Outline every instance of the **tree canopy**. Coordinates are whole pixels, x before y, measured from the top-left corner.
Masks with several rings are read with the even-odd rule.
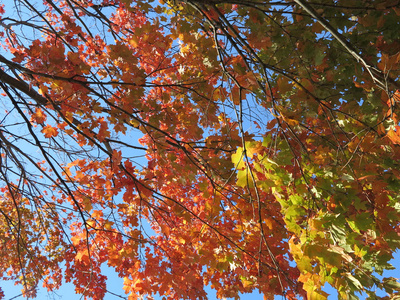
[[[0,7],[0,87],[1,91],[0,156],[0,278],[23,285],[25,297],[34,297],[39,284],[54,291],[65,281],[73,283],[77,292],[87,299],[102,299],[107,292],[106,275],[101,273],[101,264],[108,264],[123,279],[127,300],[157,295],[170,299],[207,299],[205,286],[215,289],[218,297],[234,297],[257,290],[269,300],[280,294],[288,299],[327,299],[322,287],[329,282],[343,299],[356,299],[360,292],[372,299],[381,299],[375,293],[378,289],[387,293],[386,299],[397,299],[400,295],[400,284],[396,278],[379,276],[392,267],[389,262],[400,245],[400,125],[398,120],[400,43],[400,5],[398,0],[322,0],[313,2],[305,0],[174,0],[157,2],[150,0],[15,0]]]

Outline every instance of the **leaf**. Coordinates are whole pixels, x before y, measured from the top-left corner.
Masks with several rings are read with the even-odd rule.
[[[353,176],[352,176],[348,174],[343,174],[341,177],[341,179],[348,181],[353,181],[354,180]]]
[[[49,125],[46,125],[42,130],[42,132],[46,138],[50,138],[55,137],[58,135],[58,129],[53,127]]]
[[[238,179],[236,183],[236,185],[240,187],[244,187],[248,186],[249,187],[253,187],[254,185],[253,179],[250,173],[250,170],[246,169],[244,170],[242,170],[238,171],[237,177]]]
[[[348,273],[345,273],[345,275],[350,284],[356,289],[354,290],[361,290],[363,287],[361,283],[350,273],[346,272]]]
[[[91,198],[87,197],[84,197],[82,202],[83,204],[83,208],[84,206],[85,211],[89,211],[93,209],[92,208]]]
[[[399,283],[397,278],[392,277],[382,278],[382,282],[385,288],[386,290],[386,288],[390,289],[389,293],[393,293],[393,291],[400,291],[400,283]]]
[[[244,158],[243,149],[240,147],[238,147],[238,148],[234,154],[232,154],[232,161],[235,167],[240,170],[241,168],[242,170],[245,166],[245,164],[243,158]]]
[[[77,252],[75,259],[78,261],[85,261],[89,259],[88,253],[88,249],[86,248],[82,250]]]
[[[240,277],[240,278],[243,285],[243,287],[246,287],[244,288],[254,285],[254,282],[251,280],[250,280],[243,276]]]
[[[46,113],[45,115],[43,111],[43,110],[39,108],[36,108],[34,114],[32,114],[31,120],[36,123],[39,124],[43,124],[47,119]]]
[[[315,64],[317,65],[321,65],[323,61],[324,57],[325,59],[326,54],[325,54],[323,49],[317,48],[315,56]]]

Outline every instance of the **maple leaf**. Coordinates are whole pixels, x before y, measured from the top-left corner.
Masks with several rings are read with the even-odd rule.
[[[58,129],[50,125],[46,125],[42,130],[42,134],[43,132],[46,138],[56,137],[58,134]]]
[[[82,249],[84,250],[78,251],[78,253],[76,255],[76,260],[81,261],[79,262],[88,260],[89,256],[88,255],[88,250],[86,249]]]
[[[45,115],[43,111],[43,110],[39,108],[38,107],[33,115],[32,113],[31,120],[34,122],[38,124],[43,124],[47,119],[46,113]]]

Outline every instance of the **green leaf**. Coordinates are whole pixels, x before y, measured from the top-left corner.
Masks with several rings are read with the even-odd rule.
[[[323,49],[319,48],[317,48],[315,52],[315,61],[316,65],[321,65],[326,55]]]
[[[398,279],[393,277],[389,277],[387,278],[383,278],[382,281],[383,284],[385,289],[390,293],[394,293],[392,292],[395,291],[400,292],[400,282],[398,282]]]
[[[346,242],[346,234],[347,234],[345,229],[334,224],[331,225],[331,229],[330,231],[336,241],[338,241],[342,244],[345,244]]]
[[[385,240],[392,249],[399,249],[400,247],[400,237],[397,232],[389,232],[385,234],[384,237]]]
[[[354,177],[348,174],[342,174],[341,179],[347,181],[354,181]]]
[[[345,274],[345,275],[350,285],[352,285],[355,289],[356,290],[362,290],[363,288],[362,284],[350,273],[348,272],[346,273]]]

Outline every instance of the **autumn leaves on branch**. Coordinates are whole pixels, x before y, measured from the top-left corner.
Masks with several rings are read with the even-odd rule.
[[[234,297],[257,290],[270,300],[279,294],[289,299],[326,299],[328,295],[322,288],[327,283],[336,288],[342,299],[353,299],[361,292],[376,298],[376,290],[381,289],[391,298],[397,297],[400,287],[395,278],[384,276],[392,256],[400,244],[398,195],[400,175],[398,171],[400,132],[397,114],[400,44],[398,38],[400,9],[397,1],[302,1],[107,1],[45,0],[34,6],[30,1],[20,0],[0,8],[1,26],[0,82],[2,107],[0,134],[0,231],[1,243],[0,269],[3,279],[21,283],[25,297],[34,297],[39,285],[54,291],[65,281],[73,283],[77,292],[88,299],[102,299],[109,293],[130,299],[158,295],[170,299],[207,299],[206,286],[215,289],[219,298]],[[100,268],[104,262],[124,279],[123,292],[108,286]]]

